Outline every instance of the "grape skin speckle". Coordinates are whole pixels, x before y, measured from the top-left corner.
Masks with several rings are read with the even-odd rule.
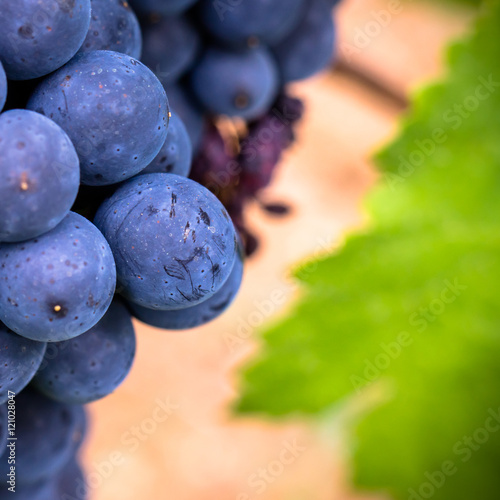
[[[117,264],[118,287],[122,295],[129,300],[147,307],[165,310],[186,308],[206,300],[217,292],[229,276],[236,257],[236,234],[232,222],[222,215],[222,205],[207,189],[191,180],[172,174],[157,173],[137,176],[124,184],[100,207],[94,221],[109,242]]]
[[[105,313],[111,302],[115,288],[116,272],[112,254],[103,236],[93,224],[71,211],[57,227],[34,240],[29,240],[21,244],[9,243],[0,244],[0,320],[18,334],[37,341],[50,342],[65,340],[81,334],[93,326]],[[79,245],[75,248],[73,243],[77,234]],[[76,316],[81,320],[78,324],[72,319]],[[65,255],[72,258],[60,258]]]

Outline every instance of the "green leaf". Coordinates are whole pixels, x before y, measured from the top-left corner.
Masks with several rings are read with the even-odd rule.
[[[450,3],[461,4],[472,7],[476,7],[480,6],[483,1],[484,0],[441,0],[444,2]],[[405,0],[408,1],[414,1],[412,0]]]
[[[332,406],[357,393],[367,394],[376,389],[388,399],[363,417],[355,427],[354,474],[358,486],[387,491],[396,499],[496,500],[500,495],[500,230],[500,44],[500,1],[487,2],[473,36],[449,50],[450,71],[446,81],[428,88],[416,97],[411,115],[406,118],[400,137],[377,157],[382,181],[368,201],[373,220],[367,232],[351,237],[338,254],[302,266],[295,274],[304,287],[304,296],[289,316],[265,333],[263,352],[243,374],[243,394],[237,406],[240,412],[282,415],[297,412],[326,414]]]

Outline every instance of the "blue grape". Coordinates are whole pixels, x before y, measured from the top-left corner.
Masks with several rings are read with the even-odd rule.
[[[89,27],[91,9],[90,0],[58,0],[50,2],[37,0],[0,0],[0,58],[9,79],[14,80],[26,80],[46,75],[58,69],[72,58],[83,43]]]
[[[143,51],[142,62],[152,70],[158,77],[163,85],[174,82],[180,78],[193,64],[200,47],[200,39],[198,33],[188,20],[182,17],[171,16],[160,19],[157,23],[143,24]]]
[[[125,55],[110,51],[95,51],[77,55],[71,62],[46,79],[39,85],[28,103],[28,108],[51,118],[64,129],[74,144],[80,159],[82,183],[90,185],[103,185],[117,183],[135,175],[147,166],[157,155],[167,136],[169,107],[165,91],[155,75],[143,64]]]
[[[87,435],[88,431],[88,418],[87,413],[84,406],[80,405],[73,405],[74,410],[75,408],[74,414],[75,424],[72,435],[72,444],[74,453],[77,453]],[[49,344],[48,347],[52,345],[54,344]]]
[[[55,482],[56,486],[56,497],[46,500],[86,500],[88,497],[88,489],[82,469],[76,458],[72,458],[58,474]]]
[[[185,308],[200,303],[213,295],[219,290],[230,274],[236,256],[236,235],[234,227],[225,209],[216,197],[205,188],[191,180],[176,175],[158,173],[141,175],[125,183],[99,208],[94,222],[108,240],[116,260],[119,292],[128,300],[153,309],[168,310]]]
[[[277,69],[274,61],[267,49],[262,48],[249,50],[236,51],[212,47],[206,51],[197,65],[191,73],[191,86],[195,95],[208,111],[212,113],[233,116],[238,116],[248,120],[256,118],[265,113],[277,96],[279,88],[279,78]]]
[[[81,413],[81,407],[74,405],[66,405],[52,400],[42,395],[29,386],[15,397],[16,425],[15,429],[16,445],[16,486],[22,484],[33,484],[55,476],[73,456],[75,450],[74,435]],[[5,478],[10,466],[7,461],[7,456],[9,452],[8,447],[0,458],[0,475]]]
[[[28,339],[16,334],[4,325],[0,323],[0,404],[7,402],[9,395],[9,391],[16,393],[20,392],[33,378],[41,363],[45,353],[47,344],[43,342],[38,342]]]
[[[124,379],[130,370],[135,354],[135,335],[130,314],[120,301],[115,300],[101,320],[87,332],[74,339],[53,344],[55,355],[51,354],[46,356],[44,365],[40,369],[33,381],[33,385],[41,392],[52,399],[69,404],[85,404],[102,398],[112,393]]]
[[[80,176],[79,161],[73,145],[64,131],[53,121],[32,111],[22,110],[11,110],[0,115],[0,200],[0,242],[16,242],[36,237],[54,228],[69,212],[78,192]]]
[[[0,449],[2,454],[5,449],[7,444],[8,432],[8,411],[7,404],[2,404],[0,407]]]
[[[152,173],[170,173],[186,177],[188,177],[191,167],[193,153],[191,141],[185,126],[180,117],[174,112],[172,112],[169,123],[169,131],[165,143],[157,156],[149,166],[141,172],[141,174]]]
[[[58,492],[57,485],[53,478],[44,478],[32,483],[15,483],[15,492],[10,491],[6,488],[10,487],[8,481],[0,490],[0,500],[12,500],[13,496],[17,500],[58,500],[62,497],[57,497]],[[0,460],[7,460],[3,456]]]
[[[331,11],[331,6],[324,0],[310,0],[305,13],[299,25],[283,40],[273,48],[284,83],[307,78],[327,67],[332,61],[334,53],[335,31]]]
[[[79,51],[80,52],[87,52],[95,50],[107,50],[114,51],[126,54],[136,59],[141,58],[142,44],[141,30],[138,19],[128,4],[125,0],[91,0],[91,20],[87,35]]]
[[[1,112],[5,104],[7,97],[7,80],[5,72],[2,64],[0,60],[0,112]]]
[[[33,340],[51,342],[65,340],[78,336],[88,330],[98,322],[107,310],[112,299],[115,287],[116,273],[112,253],[105,239],[95,226],[80,215],[70,212],[57,227],[35,239],[20,243],[5,243],[0,245],[0,320],[16,333]]]
[[[47,477],[33,483],[27,483],[16,484],[15,495],[16,500],[86,500],[88,497],[88,490],[82,468],[75,457],[71,457],[68,463],[64,465],[62,469],[58,471],[55,477]],[[7,499],[12,499],[13,494],[4,487],[0,489],[0,500]]]
[[[164,86],[170,99],[173,112],[177,113],[183,122],[189,135],[194,152],[197,151],[201,143],[204,126],[204,118],[203,113],[191,95],[186,90],[177,84],[169,84]]]
[[[158,14],[169,15],[178,14],[185,11],[194,4],[198,0],[129,0],[132,6],[136,12],[142,15]]]
[[[229,2],[225,0],[200,0],[200,19],[211,35],[222,41],[232,44],[241,45],[247,44],[253,47],[260,42],[268,44],[277,43],[287,35],[298,23],[307,0],[244,0]]]
[[[134,316],[141,321],[149,325],[159,328],[170,330],[180,330],[198,327],[211,321],[221,315],[230,305],[238,293],[241,283],[243,275],[243,258],[241,252],[234,264],[233,268],[229,277],[220,290],[211,297],[200,304],[182,310],[162,311],[154,310],[143,307],[133,303],[128,304]]]

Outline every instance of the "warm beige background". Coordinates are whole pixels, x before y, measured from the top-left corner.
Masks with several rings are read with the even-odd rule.
[[[371,0],[345,0],[338,11],[341,69],[298,85],[293,90],[306,101],[307,113],[298,133],[298,142],[286,157],[272,187],[264,194],[267,201],[285,201],[293,206],[293,214],[284,220],[262,214],[257,206],[248,210],[252,228],[263,238],[259,254],[248,263],[242,290],[233,308],[210,326],[182,333],[163,332],[137,324],[138,355],[131,375],[115,394],[90,406],[93,419],[89,441],[83,450],[86,473],[92,488],[91,500],[251,500],[350,500],[366,498],[349,490],[344,446],[332,430],[328,437],[298,418],[279,423],[231,416],[228,407],[238,392],[238,367],[259,347],[257,333],[243,325],[258,324],[278,316],[289,306],[297,292],[285,276],[291,264],[311,254],[320,253],[340,243],[345,232],[366,223],[361,207],[363,196],[374,183],[376,177],[368,159],[372,151],[394,136],[408,91],[431,76],[439,75],[442,67],[441,52],[445,42],[465,30],[471,13],[443,10],[430,3]],[[269,470],[267,482],[254,483],[261,468]],[[302,449],[294,456],[283,451],[295,442]],[[397,12],[387,10],[390,5],[400,6]],[[287,464],[275,462],[281,457]]]

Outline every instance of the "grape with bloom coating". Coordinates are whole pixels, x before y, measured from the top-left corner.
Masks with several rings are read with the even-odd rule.
[[[44,360],[44,364],[37,373],[33,383],[36,388],[49,397],[61,402],[71,404],[85,404],[104,397],[114,391],[127,375],[131,367],[135,354],[135,335],[130,314],[122,303],[115,299],[102,319],[88,331],[74,339],[52,344]]]
[[[46,75],[58,69],[71,59],[79,49],[86,36],[90,21],[91,9],[90,0],[0,0],[0,60],[3,64],[6,74],[10,80],[27,80]]]
[[[87,52],[95,50],[109,50],[126,54],[136,59],[140,59],[142,50],[142,41],[141,30],[138,19],[128,4],[125,0],[91,0],[92,11],[90,24],[88,32],[79,52]]]
[[[207,323],[213,320],[219,316],[228,308],[235,298],[239,290],[243,275],[243,257],[242,253],[243,249],[241,245],[239,257],[238,255],[230,275],[219,291],[207,300],[199,304],[186,309],[167,311],[159,311],[146,308],[133,303],[129,303],[129,307],[135,317],[146,324],[159,328],[170,330],[180,330],[198,327]]]
[[[69,212],[78,192],[80,177],[79,159],[73,145],[65,132],[53,121],[35,112],[16,109],[0,114],[0,242],[15,242],[34,238],[54,228]]]
[[[15,434],[17,438],[15,451],[16,469],[16,482],[26,485],[46,481],[57,474],[73,456],[75,451],[75,434],[81,421],[82,406],[61,404],[50,399],[37,392],[30,386],[15,396]],[[0,474],[6,478],[10,467],[7,458],[9,448],[5,448],[0,459]]]
[[[19,243],[5,243],[0,245],[0,319],[11,329],[18,334],[37,341],[52,342],[73,338],[88,330],[101,319],[111,303],[116,283],[116,272],[112,253],[104,237],[94,225],[78,214],[70,212],[57,227],[37,238]]]
[[[153,71],[164,85],[177,81],[194,63],[200,47],[200,35],[193,25],[185,17],[169,16],[161,19],[157,22],[149,24],[143,24],[143,51],[142,62]]]
[[[278,95],[279,85],[278,69],[273,58],[267,49],[261,48],[246,50],[232,50],[219,48],[214,46],[207,49],[196,66],[191,73],[190,78],[191,87],[195,96],[209,113],[240,117],[250,121],[264,114]]]
[[[140,174],[155,173],[170,173],[186,177],[189,175],[192,163],[193,149],[188,132],[181,118],[174,112],[172,112],[169,124],[169,131],[165,142],[157,156],[150,165],[148,165]]]
[[[240,0],[227,2],[210,0],[199,0],[200,20],[211,35],[224,42],[233,45],[245,45],[254,46],[260,43],[271,44],[279,42],[297,25],[308,0]]]
[[[201,302],[214,295],[229,277],[236,255],[236,233],[229,215],[218,199],[207,189],[193,181],[173,174],[156,173],[137,176],[123,184],[98,210],[94,222],[107,239],[113,252],[117,267],[118,291],[128,300],[152,309],[167,310],[186,308]]]
[[[157,155],[167,136],[169,106],[164,89],[154,74],[140,62],[126,55],[110,51],[94,51],[78,55],[68,64],[42,81],[36,89],[28,103],[28,108],[50,118],[63,128],[72,141],[80,158],[81,182],[90,185],[105,185],[120,182],[138,173],[148,165]]]
[[[38,342],[28,339],[16,334],[0,322],[0,404],[6,403],[9,398],[9,392],[18,393],[32,380],[42,361],[46,350],[47,344],[43,342]]]
[[[290,82],[307,78],[324,69],[332,62],[334,54],[335,31],[331,11],[331,7],[326,0],[309,0],[305,13],[298,26],[286,37],[280,43],[272,48],[284,83]]]

